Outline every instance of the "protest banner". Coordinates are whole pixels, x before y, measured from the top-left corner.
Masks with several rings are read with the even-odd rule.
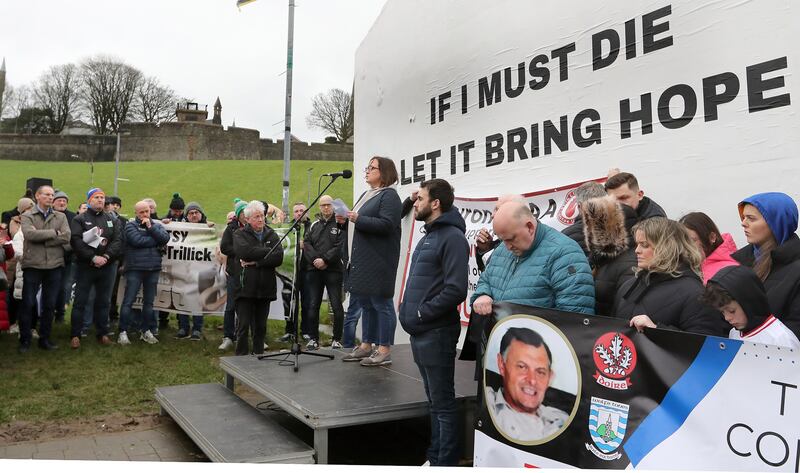
[[[509,304],[499,304],[492,322],[488,325],[481,394],[485,396],[476,420],[474,466],[507,467],[760,471],[798,471],[800,460],[800,428],[795,421],[800,402],[800,355],[787,348],[653,328],[639,334],[625,320],[563,312]],[[500,349],[502,338],[513,339],[526,330],[536,332],[550,351],[551,370],[546,388],[536,384],[536,404],[547,407],[537,412],[555,421],[547,428],[539,428],[534,414],[509,412],[508,398],[530,408],[534,407],[516,391],[514,374],[499,367],[510,354]]]
[[[219,240],[216,229],[205,224],[179,223],[173,222],[164,225],[171,238],[163,250],[162,266],[154,303],[154,310],[158,310],[190,315],[220,314],[224,311],[227,300],[226,283],[227,277],[222,257],[217,251]],[[270,318],[284,319],[284,305],[288,306],[294,267],[295,236],[291,235],[283,241],[284,262],[277,270],[277,300],[270,305]],[[125,288],[124,273],[119,286],[118,301],[122,302]],[[141,308],[142,293],[141,288],[132,307]],[[286,232],[287,228],[279,227],[273,229],[281,236]]]

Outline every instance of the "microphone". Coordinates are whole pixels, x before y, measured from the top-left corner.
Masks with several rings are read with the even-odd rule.
[[[344,170],[340,172],[328,173],[322,175],[322,176],[337,177],[342,177],[345,179],[350,179],[352,176],[352,171],[347,169]]]

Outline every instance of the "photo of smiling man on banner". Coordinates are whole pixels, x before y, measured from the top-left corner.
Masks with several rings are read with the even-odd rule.
[[[531,445],[544,443],[554,438],[567,428],[578,405],[580,387],[579,366],[573,350],[558,329],[541,319],[533,317],[511,317],[497,324],[493,330],[488,341],[484,376],[485,384],[484,389],[486,404],[494,425],[500,434],[516,443]]]

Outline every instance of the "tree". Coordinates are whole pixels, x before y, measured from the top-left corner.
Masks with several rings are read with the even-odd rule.
[[[73,64],[65,64],[57,66],[53,66],[41,76],[33,88],[33,92],[38,108],[49,112],[51,133],[60,133],[65,127],[69,119],[77,111],[80,85],[78,68]]]
[[[20,112],[14,117],[3,121],[0,128],[0,132],[8,133],[11,132],[15,133],[42,134],[49,134],[53,133],[52,114],[52,110],[36,107],[20,108]]]
[[[27,86],[23,85],[18,87],[7,86],[3,106],[4,107],[3,116],[7,117],[3,122],[2,132],[7,133],[29,132],[30,126],[21,122],[23,110],[33,108],[33,95],[31,89]]]
[[[334,135],[339,142],[345,142],[353,136],[353,123],[351,95],[340,89],[332,89],[325,93],[316,94],[312,102],[312,111],[306,120],[308,126],[314,128],[322,129]]]
[[[111,134],[116,133],[124,122],[128,120],[130,114],[130,110],[143,77],[142,73],[137,69],[113,58],[104,56],[97,56],[86,60],[81,64],[82,90],[82,97],[95,129],[98,134]]]
[[[6,84],[6,86],[3,92],[2,100],[0,100],[0,120],[10,114],[15,100],[16,88],[10,84]]]
[[[133,118],[138,121],[150,123],[160,123],[172,121],[176,118],[175,113],[177,104],[180,100],[175,93],[170,87],[161,85],[157,79],[153,77],[147,77],[141,81],[136,91],[132,112]]]

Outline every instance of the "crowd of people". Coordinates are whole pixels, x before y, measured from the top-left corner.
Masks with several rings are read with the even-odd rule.
[[[643,192],[634,174],[612,170],[604,184],[588,181],[574,192],[580,212],[573,224],[560,232],[537,219],[523,196],[506,195],[497,200],[491,230],[484,228],[477,234],[475,257],[482,274],[469,301],[472,315],[461,357],[481,360],[483,326],[497,301],[621,318],[641,332],[656,327],[800,348],[800,239],[797,235],[798,208],[786,193],[768,192],[744,198],[737,205],[747,245],[738,250],[730,234],[721,232],[707,214],[695,211],[675,220]],[[454,371],[460,328],[459,306],[467,296],[470,251],[464,218],[454,204],[454,189],[445,179],[428,179],[403,202],[397,192],[398,172],[391,158],[373,157],[363,172],[369,189],[356,199],[352,209],[336,214],[331,196],[322,196],[317,217],[311,221],[303,204],[295,204],[293,218],[301,228],[302,261],[293,279],[284,278],[284,301],[292,299],[292,279],[300,293],[301,304],[287,304],[286,341],[296,331],[290,322],[300,321],[307,350],[320,348],[319,313],[323,290],[327,291],[333,315],[332,348],[349,349],[341,360],[368,367],[389,365],[397,322],[410,334],[411,348],[429,400],[432,432],[428,458],[430,465],[452,465],[458,463],[459,423],[454,391]],[[67,196],[43,185],[6,217],[0,239],[6,240],[4,259],[18,259],[14,295],[8,298],[10,309],[16,301],[21,353],[29,349],[37,314],[39,348],[56,349],[50,338],[52,318],[62,314],[68,292],[70,264],[75,275],[71,346],[78,349],[90,315],[99,343],[111,344],[108,318],[116,274],[122,267],[128,283],[121,305],[118,344],[131,343],[126,333],[138,325],[143,342],[156,343],[159,326],[151,304],[161,265],[160,249],[168,238],[161,223],[177,220],[210,225],[199,203],[184,204],[177,193],[164,220],[158,220],[152,199],[136,203],[134,220],[124,221],[99,188],[87,192],[87,208],[76,215],[66,210]],[[270,215],[280,220],[279,210],[263,202],[235,200],[219,248],[226,257],[228,303],[225,309],[222,350],[234,348],[237,355],[264,352],[268,305],[277,298],[276,269],[284,262],[278,235],[266,222]],[[549,354],[537,370],[506,377],[494,400],[534,421],[545,413],[540,403],[513,398],[537,390],[535,377],[549,380]],[[395,311],[395,284],[400,252],[400,223],[413,209],[414,218],[424,223],[424,236],[415,248],[400,306]],[[180,315],[178,336],[200,339],[203,317]],[[144,297],[141,311],[132,310],[132,303],[141,285]],[[498,364],[511,374],[509,353],[501,352]],[[36,292],[41,288],[41,307],[37,310]],[[346,312],[343,306],[343,293],[350,294]],[[362,327],[360,341],[355,338],[359,319]],[[90,230],[96,232],[95,240],[85,237]]]

